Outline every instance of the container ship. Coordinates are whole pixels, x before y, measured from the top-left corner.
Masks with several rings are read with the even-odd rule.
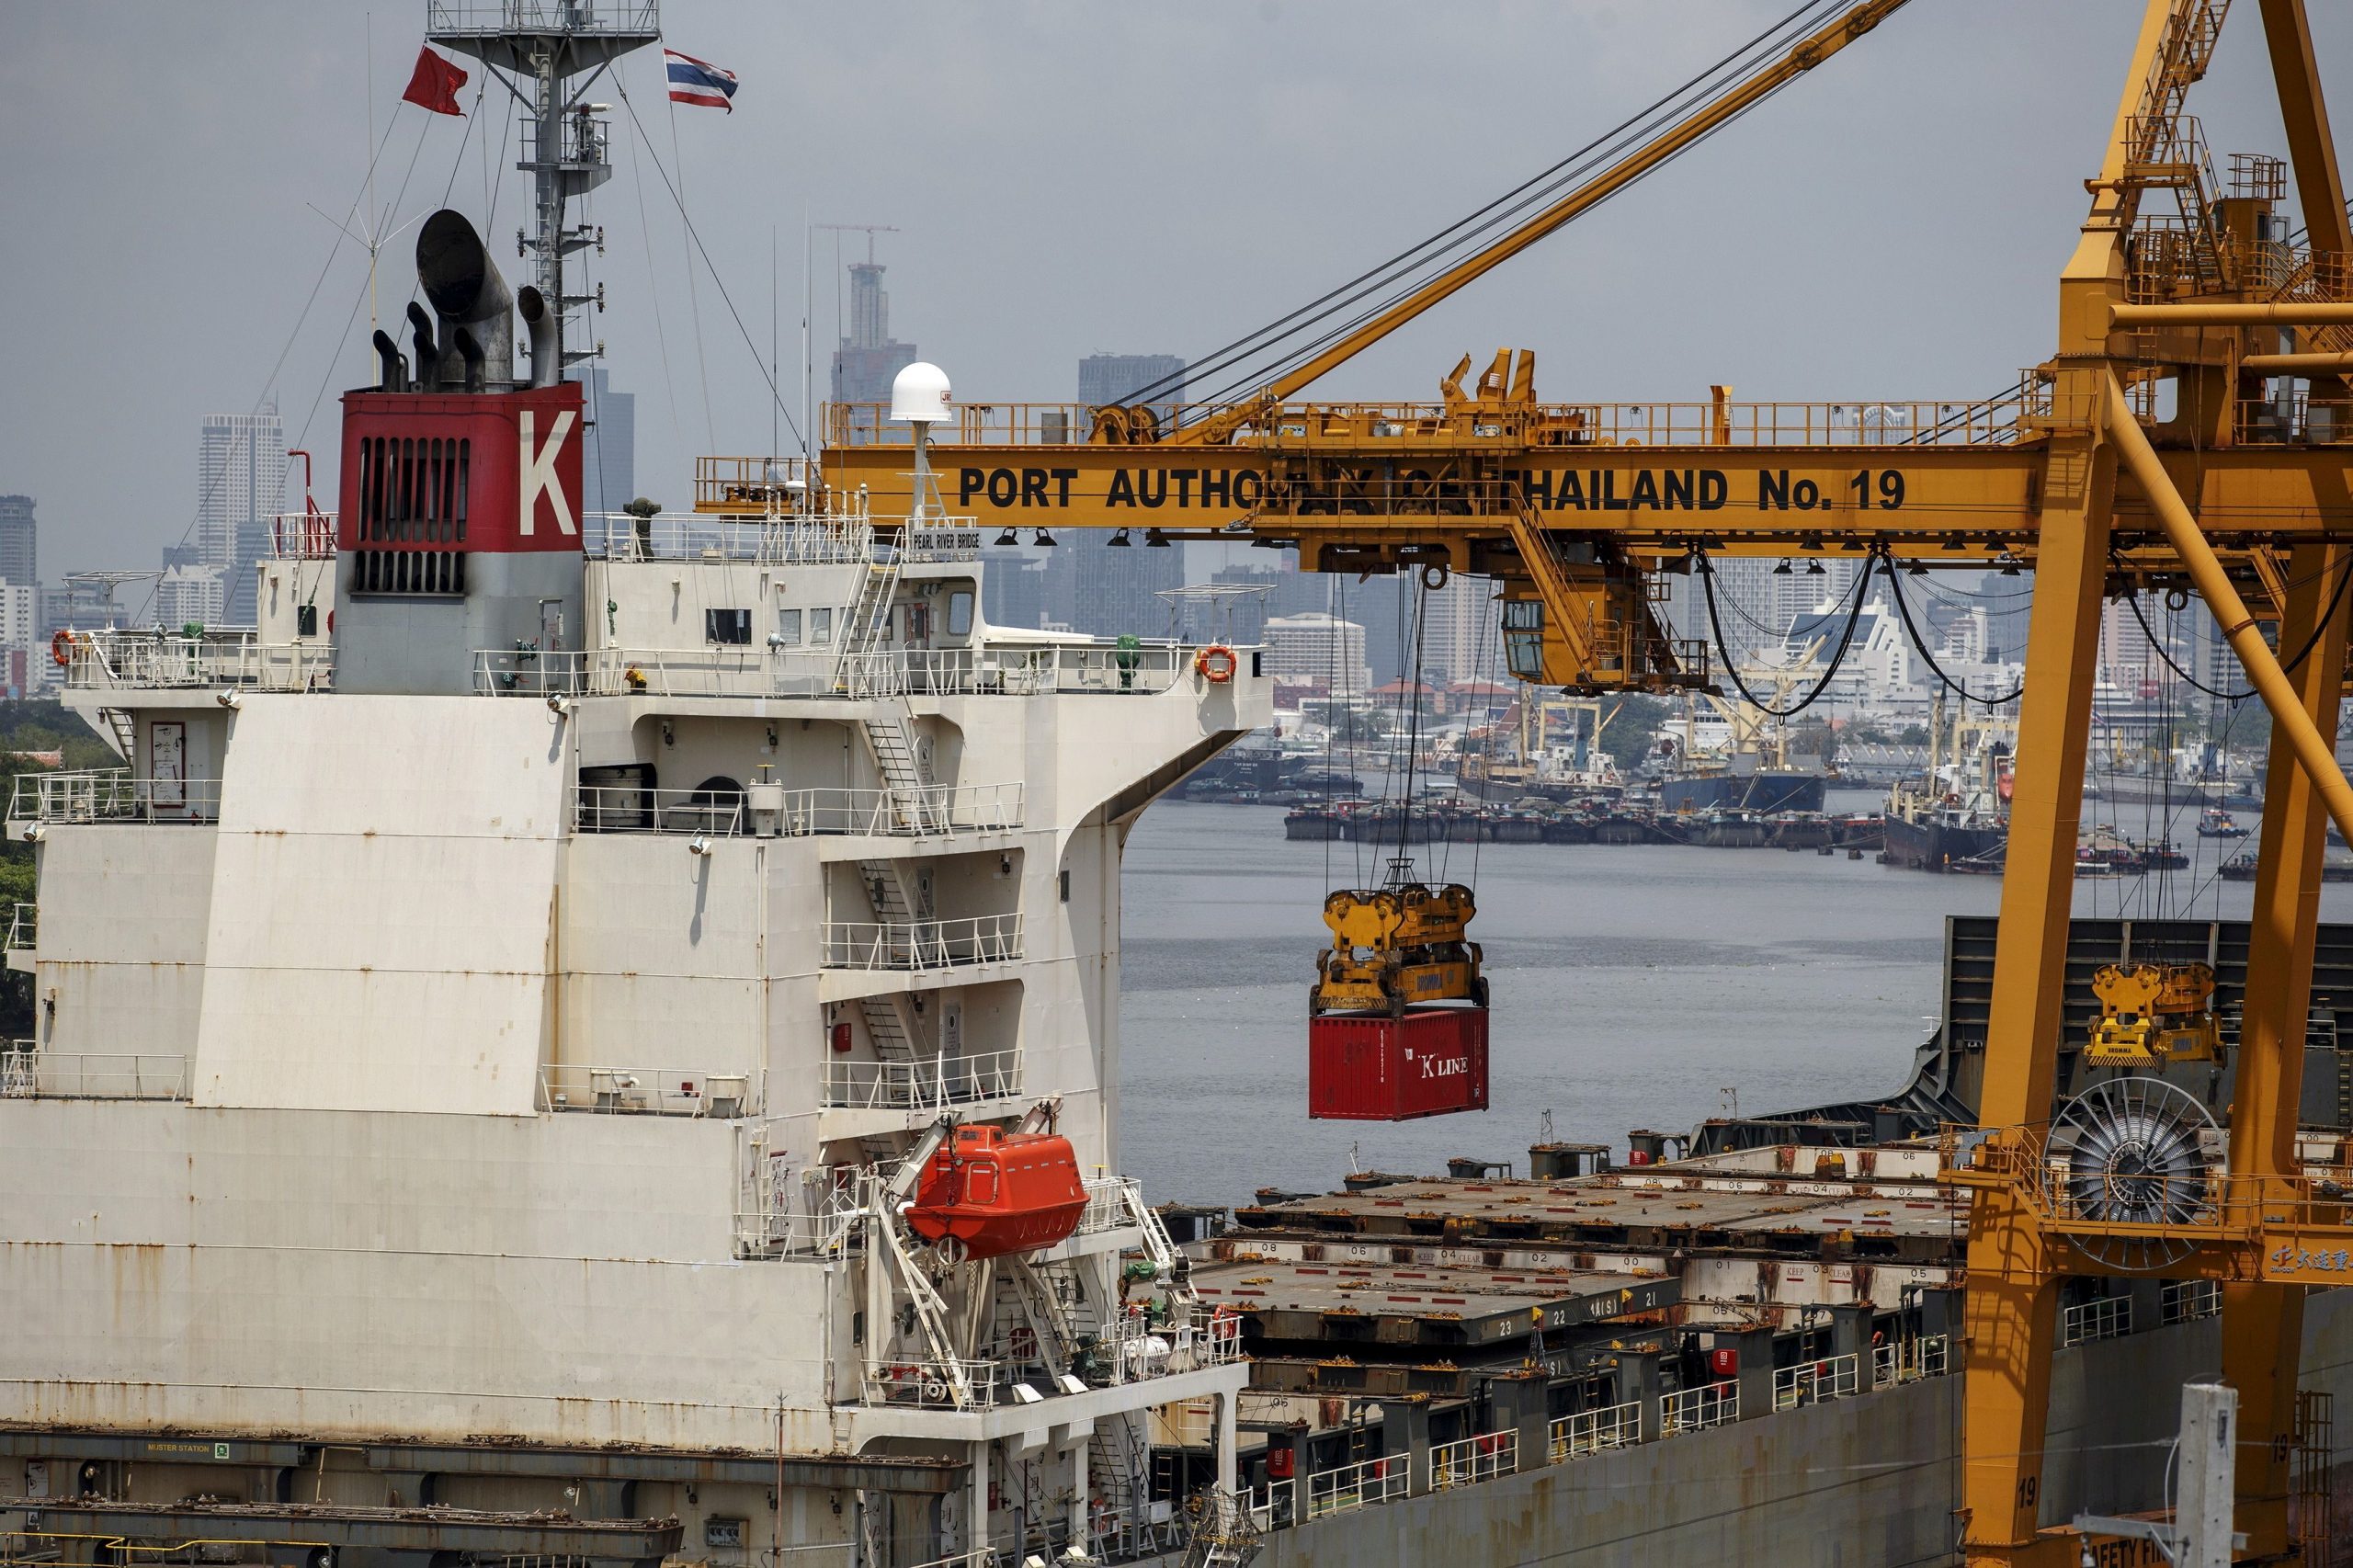
[[[11,1563],[362,1568],[1040,1568],[1048,1562],[1338,1566],[1956,1562],[1964,1539],[1961,1310],[1978,1199],[1958,1139],[1989,1096],[1991,923],[1951,923],[1941,1026],[1887,1093],[1601,1145],[1540,1136],[1519,1161],[1461,1160],[1442,1177],[1351,1173],[1331,1192],[1188,1209],[1119,1175],[1120,852],[1140,812],[1272,716],[1271,676],[1254,647],[1040,636],[988,622],[977,520],[943,506],[927,443],[962,415],[938,369],[913,364],[866,424],[909,499],[794,456],[703,459],[689,514],[583,511],[583,426],[570,203],[608,177],[599,74],[659,37],[651,3],[434,0],[427,37],[516,85],[535,201],[513,284],[463,212],[438,211],[418,231],[419,303],[343,403],[337,498],[279,518],[249,630],[67,632],[55,644],[70,705],[119,750],[119,767],[24,776],[6,824],[38,857],[39,915],[12,926],[6,962],[32,977],[36,1032],[0,1057],[0,1279],[11,1352],[0,1381],[0,1525]],[[2125,1084],[2141,1098],[2056,1156],[2097,1219],[2117,1138],[2165,1170],[2211,1171],[2265,945],[2241,922],[2100,921],[2068,931],[2058,1087],[2076,1108]],[[2157,1268],[2061,1286],[2049,1433],[2025,1527],[2158,1506],[2176,1385],[2217,1363],[2222,1295],[2212,1281]],[[2293,1503],[2304,1562],[2332,1561],[2338,1471],[2327,1408],[2353,1366],[2353,1312],[2325,1291],[2303,1308]],[[1324,1112],[1388,1120],[1483,1103],[1483,1026],[1456,1015],[1445,1086],[1377,1083],[1336,1030]],[[2325,1006],[2304,1064],[2296,1171],[2343,1174],[2353,1079]],[[1506,357],[1475,396],[1450,377],[1441,421],[1534,420]],[[2353,998],[2353,935],[2323,928],[2313,994]],[[2188,1047],[2154,1074],[2115,1069],[2159,1017]],[[1790,56],[1803,71],[1893,8],[1883,0]],[[1532,612],[1505,603],[1506,656],[1533,676]],[[1725,811],[1819,809],[1787,797],[1722,801]]]

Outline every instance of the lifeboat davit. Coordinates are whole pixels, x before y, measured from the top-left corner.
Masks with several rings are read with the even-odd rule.
[[[912,1230],[961,1261],[1050,1248],[1074,1233],[1087,1199],[1070,1141],[1052,1133],[1008,1133],[993,1125],[959,1127],[930,1160],[905,1216]]]

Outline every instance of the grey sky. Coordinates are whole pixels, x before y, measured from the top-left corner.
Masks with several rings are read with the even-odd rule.
[[[895,333],[948,369],[964,400],[1066,400],[1090,351],[1199,353],[1300,303],[1507,188],[1708,63],[1795,0],[1211,0],[1185,6],[906,0],[761,5],[667,0],[667,41],[740,74],[735,113],[678,108],[673,119],[652,51],[628,63],[630,93],[763,354],[768,338],[770,233],[780,249],[785,384],[797,416],[801,222],[881,222]],[[0,488],[40,497],[44,572],[152,564],[194,513],[198,418],[274,394],[290,428],[321,454],[320,497],[331,507],[335,392],[368,377],[365,257],[305,204],[345,215],[367,167],[372,81],[378,200],[402,223],[450,200],[483,222],[485,156],[511,135],[508,108],[491,97],[475,125],[392,107],[423,35],[424,3],[0,4]],[[2138,0],[1915,0],[1889,24],[1718,138],[1331,378],[1331,395],[1427,399],[1459,353],[1532,347],[1548,398],[1697,399],[1723,381],[1742,398],[1968,397],[1997,390],[2048,350],[2058,267],[2072,245],[2142,7]],[[610,307],[596,323],[617,386],[638,392],[639,489],[682,505],[695,453],[764,450],[770,423],[761,375],[707,275],[690,301],[679,220],[623,112],[614,114],[616,177],[591,203],[609,246],[591,266]],[[2282,151],[2256,6],[2241,5],[2193,108],[2221,153]],[[394,318],[411,285],[413,226],[388,245],[378,310]],[[2313,6],[2324,62],[2353,59],[2349,8]],[[822,243],[817,280],[818,392],[833,329],[833,246]],[[494,249],[521,216],[520,176],[495,168]]]

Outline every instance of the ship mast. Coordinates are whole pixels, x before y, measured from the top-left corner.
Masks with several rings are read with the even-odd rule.
[[[550,368],[557,378],[565,368],[595,356],[595,348],[566,348],[568,316],[596,297],[566,289],[565,257],[601,242],[600,230],[568,223],[567,203],[606,183],[612,172],[607,156],[607,127],[585,100],[585,93],[620,56],[659,40],[658,0],[428,0],[427,38],[436,45],[479,59],[516,97],[525,131],[517,167],[533,177],[530,225],[517,232],[518,251],[529,260],[531,283],[547,307],[547,330],[553,334]]]

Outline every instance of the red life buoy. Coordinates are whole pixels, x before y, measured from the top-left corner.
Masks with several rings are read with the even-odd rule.
[[[69,666],[72,661],[72,649],[75,635],[69,630],[61,630],[53,636],[51,647],[53,662],[61,668]]]
[[[1197,672],[1211,684],[1225,684],[1232,680],[1238,668],[1238,661],[1233,648],[1223,644],[1212,644],[1201,649],[1197,655],[1195,665]]]

